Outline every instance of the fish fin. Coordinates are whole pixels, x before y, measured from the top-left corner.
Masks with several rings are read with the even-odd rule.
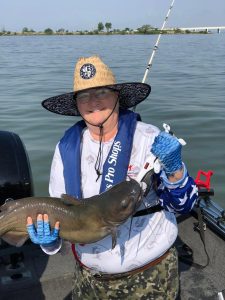
[[[6,203],[13,201],[16,201],[12,198],[8,198],[5,200],[5,204]]]
[[[4,241],[13,246],[20,247],[24,244],[29,237],[27,233],[23,233],[11,231],[8,232],[2,236],[1,237]]]
[[[117,229],[115,228],[113,228],[111,233],[112,237],[112,249],[114,249],[116,245],[117,241]]]
[[[78,199],[72,196],[66,194],[62,194],[61,196],[61,200],[64,204],[69,206],[71,205],[75,206],[73,205],[80,205],[81,203]]]
[[[6,199],[4,204],[0,206],[0,212],[3,212],[8,210],[10,211],[14,209],[16,205],[17,206],[18,205],[18,201],[15,200],[11,198],[7,198],[9,199]]]

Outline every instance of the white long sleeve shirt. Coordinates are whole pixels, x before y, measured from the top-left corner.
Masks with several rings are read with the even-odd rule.
[[[74,245],[79,258],[82,263],[93,270],[110,273],[126,272],[146,264],[164,254],[171,246],[174,242],[177,236],[177,226],[174,214],[170,212],[164,210],[152,214],[133,218],[132,224],[130,218],[123,224],[118,227],[117,236],[117,243],[114,249],[112,249],[112,237],[108,236],[98,242],[82,245],[78,244]],[[97,175],[94,167],[99,149],[99,142],[95,141],[91,136],[87,128],[85,130],[82,141],[81,162],[82,194],[84,198],[99,194],[101,180],[96,181]],[[135,131],[130,161],[127,174],[131,177],[135,179],[142,167],[144,166],[146,157],[150,155],[151,147],[155,137],[160,132],[157,128],[151,125],[141,122],[137,122],[137,126]],[[50,196],[55,197],[59,197],[66,192],[63,174],[63,165],[58,146],[57,144],[52,163],[49,188]],[[103,164],[106,159],[114,139],[103,143]],[[147,201],[145,198],[146,205],[158,197],[153,190]],[[144,205],[140,208],[144,209]]]

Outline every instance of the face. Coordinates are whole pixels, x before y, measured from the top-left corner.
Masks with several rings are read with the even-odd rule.
[[[93,88],[77,94],[76,99],[78,109],[81,115],[85,120],[91,124],[95,125],[99,125],[103,123],[107,118],[115,107],[118,97],[118,92],[112,90],[107,88]],[[117,106],[107,122],[111,121],[117,117],[118,119],[118,110],[119,104]]]

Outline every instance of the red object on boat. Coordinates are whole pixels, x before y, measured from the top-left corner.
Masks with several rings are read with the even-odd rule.
[[[214,172],[210,170],[207,172],[205,172],[201,170],[199,170],[197,174],[197,176],[195,180],[195,182],[198,188],[207,188],[205,189],[210,190],[210,182],[211,176],[212,176]],[[205,180],[201,180],[201,175],[205,176]]]

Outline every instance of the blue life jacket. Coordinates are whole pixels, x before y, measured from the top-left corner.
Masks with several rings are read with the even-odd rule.
[[[129,164],[133,141],[133,138],[136,127],[137,120],[140,120],[140,116],[132,111],[126,110],[120,110],[119,115],[118,131],[103,167],[103,171],[100,192],[104,191],[110,187],[126,179],[127,172]],[[82,199],[81,184],[81,144],[83,131],[86,126],[85,122],[81,120],[67,130],[64,135],[59,144],[59,149],[64,169],[63,174],[64,176],[66,193],[79,199]]]

